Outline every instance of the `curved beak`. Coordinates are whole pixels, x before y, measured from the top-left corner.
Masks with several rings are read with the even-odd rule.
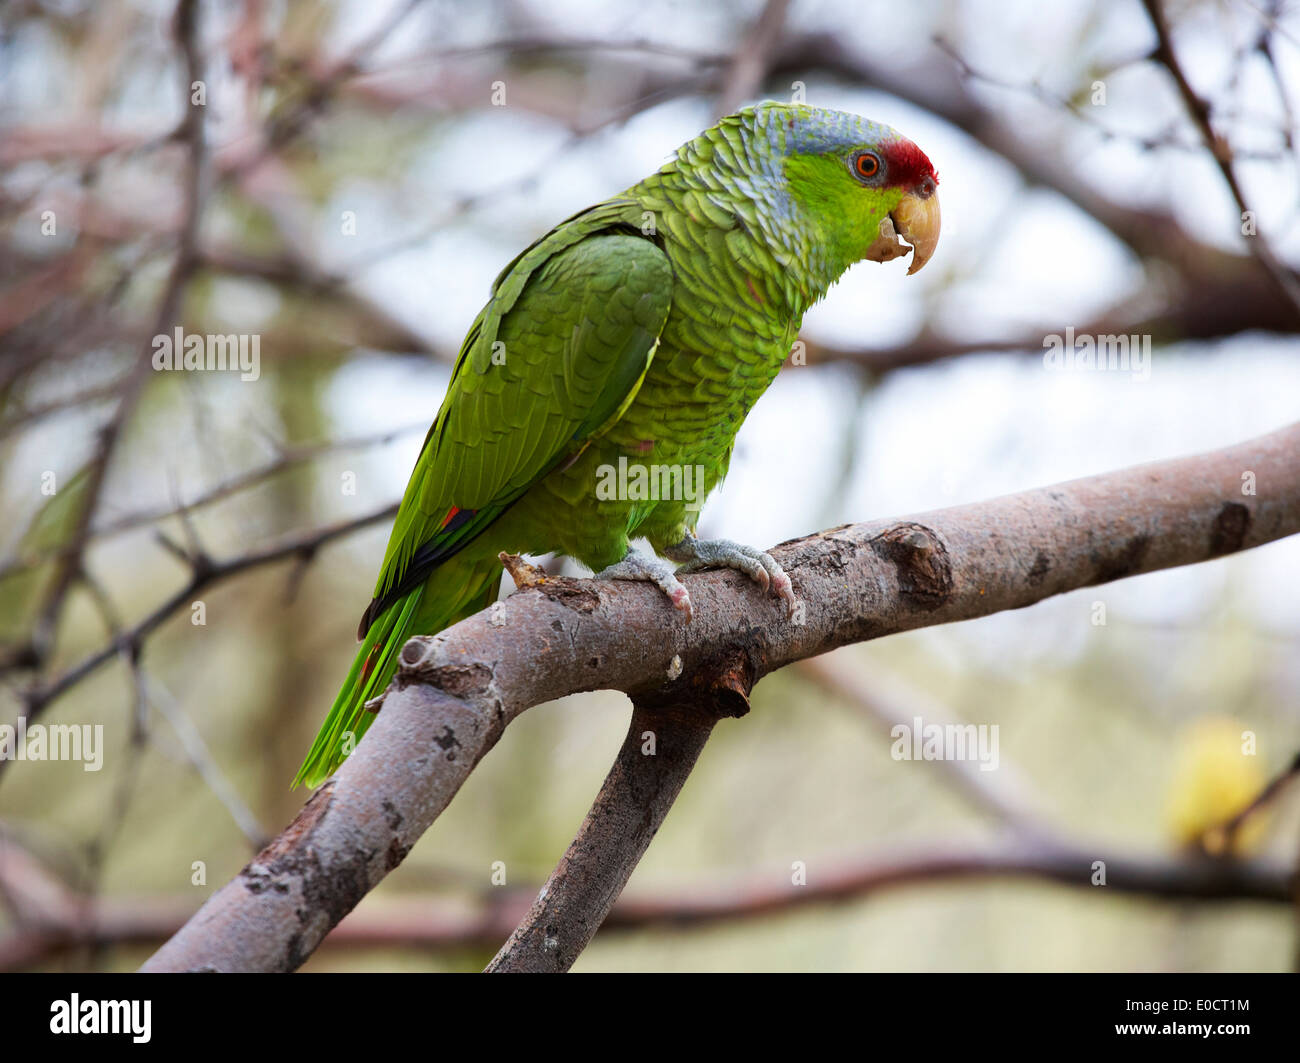
[[[908,276],[917,272],[932,258],[939,239],[941,223],[939,202],[933,184],[919,191],[907,193],[895,209],[880,222],[878,237],[867,250],[865,257],[874,261],[885,262],[904,255],[910,250],[913,254]]]
[[[912,246],[913,256],[908,275],[915,274],[930,260],[937,246],[941,226],[940,209],[937,193],[931,185],[926,192],[907,194],[891,214],[898,235]]]

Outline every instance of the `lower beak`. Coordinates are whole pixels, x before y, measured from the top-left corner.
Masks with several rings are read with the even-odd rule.
[[[940,209],[937,194],[932,192],[924,197],[914,193],[906,194],[892,213],[881,220],[878,237],[868,249],[864,257],[874,261],[886,262],[912,251],[913,256],[908,275],[916,273],[930,260],[937,246],[940,233]]]

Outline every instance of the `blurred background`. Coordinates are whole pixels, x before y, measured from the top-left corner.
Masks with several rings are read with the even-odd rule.
[[[700,533],[765,545],[844,522],[924,511],[1242,441],[1300,417],[1300,312],[1287,262],[1300,264],[1300,5],[1269,0],[1169,0],[1161,7],[1179,66],[1208,109],[1216,153],[1181,95],[1147,9],[1135,0],[686,2],[213,1],[14,0],[0,17],[0,723],[102,724],[103,763],[0,761],[0,968],[130,970],[289,821],[305,798],[288,784],[346,671],[400,493],[446,386],[457,346],[504,263],[558,220],[641,179],[724,110],[764,97],[845,109],[894,126],[924,147],[940,173],[945,233],[926,271],[860,263],[805,320],[804,345],[745,423],[727,482],[705,510]],[[1290,539],[1239,556],[1081,591],[1017,612],[860,645],[764,680],[747,719],[723,722],[581,970],[1286,970],[1296,962],[1296,911],[1283,900],[1181,901],[1058,882],[1022,856],[1026,839],[1148,862],[1244,861],[1262,872],[1295,867],[1300,810],[1287,787],[1230,842],[1205,831],[1242,809],[1300,748],[1300,541]],[[627,728],[628,700],[602,692],[534,708],[513,725],[430,832],[308,963],[307,969],[477,970],[493,954],[578,827]],[[892,760],[888,725],[917,716],[999,726],[1001,766],[965,788],[952,763]],[[259,374],[154,371],[141,352],[179,324],[186,332],[257,335]],[[1152,337],[1148,371],[1052,370],[1043,338],[1069,329]],[[833,904],[817,892],[848,880]]]

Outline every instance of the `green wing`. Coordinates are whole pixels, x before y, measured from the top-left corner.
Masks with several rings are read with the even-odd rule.
[[[672,301],[672,274],[666,255],[649,239],[627,229],[597,208],[563,224],[524,252],[498,277],[491,299],[470,330],[460,352],[446,398],[427,437],[398,513],[373,600],[362,621],[361,634],[393,602],[426,580],[434,568],[477,536],[540,478],[576,453],[619,418],[635,396],[651,361]]]

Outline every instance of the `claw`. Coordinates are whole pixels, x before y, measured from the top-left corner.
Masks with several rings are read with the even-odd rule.
[[[685,587],[679,584],[678,589],[667,592],[673,607],[683,614],[686,622],[690,623],[693,619],[693,605],[688,592]]]
[[[792,583],[789,577],[784,571],[780,571],[778,575],[773,578],[773,591],[787,604],[787,617],[794,616],[799,607],[799,599],[794,593]]]
[[[766,552],[727,540],[700,540],[688,535],[685,539],[664,551],[665,555],[683,563],[678,572],[689,572],[710,568],[727,567],[740,571],[756,582],[764,593],[773,593],[785,603],[788,615],[793,616],[799,605],[790,579],[778,562]]]
[[[687,623],[693,620],[693,606],[687,589],[677,578],[677,574],[672,565],[656,557],[649,557],[630,551],[622,561],[610,566],[596,574],[595,578],[609,580],[641,581],[654,583],[666,594],[674,608],[683,614]]]

